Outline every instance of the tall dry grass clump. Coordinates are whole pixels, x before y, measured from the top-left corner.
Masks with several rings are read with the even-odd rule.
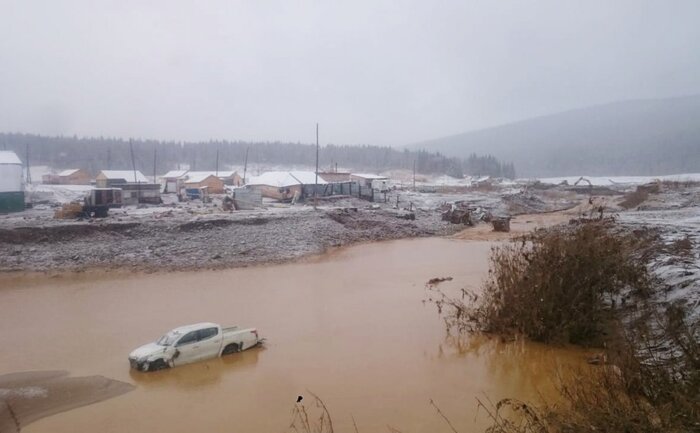
[[[539,230],[530,235],[492,248],[489,273],[481,294],[454,299],[439,292],[433,300],[444,317],[449,327],[462,331],[483,331],[505,335],[519,334],[536,341],[582,344],[597,344],[604,334],[616,296],[625,288],[641,294],[648,293],[651,281],[644,261],[639,253],[650,237],[616,232],[611,222],[604,220],[588,222],[556,229]]]
[[[333,422],[329,411],[324,402],[316,395],[307,390],[313,399],[309,408],[300,400],[294,406],[292,412],[292,419],[286,432],[293,433],[334,433]]]
[[[649,198],[649,193],[647,189],[638,188],[634,191],[626,194],[623,199],[619,204],[623,209],[632,209],[637,207],[644,202]]]

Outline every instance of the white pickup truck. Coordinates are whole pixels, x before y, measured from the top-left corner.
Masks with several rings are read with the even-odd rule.
[[[176,328],[167,333],[155,342],[141,346],[130,353],[129,360],[131,368],[143,371],[152,371],[172,367],[229,354],[248,349],[262,343],[255,328],[241,329],[235,326],[226,328],[214,323],[199,323]]]

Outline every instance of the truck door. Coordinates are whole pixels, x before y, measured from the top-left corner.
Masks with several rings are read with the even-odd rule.
[[[199,335],[200,356],[199,359],[207,359],[217,357],[221,348],[222,335],[217,327],[210,327],[198,331]]]
[[[199,351],[200,347],[198,343],[199,331],[191,331],[183,336],[176,344],[176,350],[177,348],[176,356],[173,361],[175,365],[180,365],[190,363],[196,361],[200,355]]]

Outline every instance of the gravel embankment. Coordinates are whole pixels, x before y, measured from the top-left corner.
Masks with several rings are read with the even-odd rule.
[[[328,248],[365,241],[369,241],[450,234],[462,228],[442,221],[438,211],[416,211],[415,220],[400,218],[407,213],[381,209],[304,209],[292,212],[241,214],[220,213],[194,217],[177,217],[123,221],[107,220],[6,228],[0,228],[0,271],[73,271],[91,268],[139,270],[175,270],[245,266],[254,264],[283,262],[308,255],[321,253]]]

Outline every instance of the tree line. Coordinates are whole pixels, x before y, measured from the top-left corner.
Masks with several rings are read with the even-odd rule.
[[[315,166],[316,146],[312,144],[285,142],[208,141],[204,142],[182,142],[136,139],[131,141],[117,138],[64,136],[52,137],[30,134],[0,133],[0,149],[13,150],[23,161],[28,158],[31,166],[44,165],[57,169],[82,168],[95,174],[104,169],[132,170],[131,148],[136,169],[149,176],[180,168],[188,168],[192,170],[216,170],[224,170],[230,166],[242,167],[247,153],[249,167],[300,166],[311,167]],[[388,146],[327,144],[321,147],[319,154],[319,166],[322,171],[338,166],[356,171],[380,172],[393,169],[413,170],[425,174],[444,174],[459,178],[465,175],[473,175],[515,178],[515,169],[512,163],[502,163],[491,155],[479,156],[473,154],[466,158],[449,157],[440,153],[421,150],[396,149]]]

